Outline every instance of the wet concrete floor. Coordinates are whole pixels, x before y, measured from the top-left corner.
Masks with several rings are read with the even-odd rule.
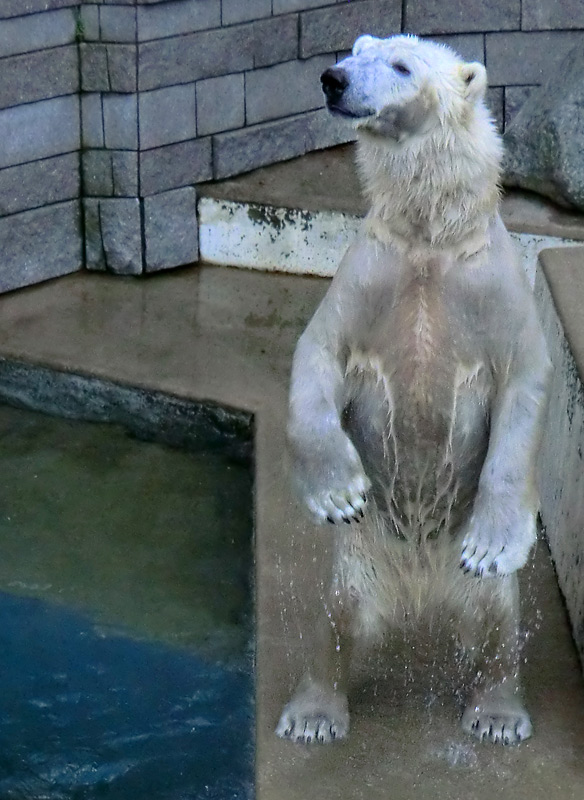
[[[330,747],[297,746],[277,739],[273,733],[282,705],[286,702],[313,643],[314,616],[322,611],[322,588],[333,531],[324,528],[320,538],[307,537],[301,511],[291,497],[285,472],[283,435],[288,375],[295,341],[329,284],[323,280],[204,267],[139,281],[96,275],[77,275],[0,299],[0,354],[188,397],[210,400],[250,410],[255,413],[255,571],[257,627],[256,744],[256,794],[262,800],[303,800],[316,794],[337,798],[481,800],[495,796],[511,796],[520,800],[580,800],[584,795],[584,683],[545,543],[540,544],[535,562],[524,571],[524,616],[528,632],[523,669],[527,704],[534,720],[534,738],[513,749],[476,743],[459,729],[457,706],[436,681],[432,664],[416,683],[399,663],[383,667],[381,679],[356,688],[351,697],[353,720],[349,738]]]

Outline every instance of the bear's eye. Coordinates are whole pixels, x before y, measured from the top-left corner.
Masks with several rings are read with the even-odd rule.
[[[406,65],[401,62],[397,62],[392,65],[393,69],[400,74],[406,76],[410,75],[411,73],[410,69]]]

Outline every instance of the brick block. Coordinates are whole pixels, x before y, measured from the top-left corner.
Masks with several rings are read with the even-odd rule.
[[[138,153],[134,151],[127,151],[105,150],[86,150],[82,154],[83,192],[85,196],[94,197],[136,197],[139,191],[138,182]]]
[[[89,269],[106,270],[116,274],[129,275],[142,274],[142,246],[140,201],[136,198],[105,198],[97,200],[89,198],[84,201],[86,244],[86,265]]]
[[[245,124],[244,77],[241,73],[198,81],[196,85],[197,127],[198,135],[201,136],[241,127]],[[222,102],[217,102],[219,97]]]
[[[307,10],[334,4],[339,0],[273,0],[273,13],[274,15]]]
[[[103,106],[105,141],[105,147],[112,149],[138,149],[137,96],[129,94],[105,94],[103,98]]]
[[[113,195],[113,177],[110,151],[106,150],[86,150],[82,154],[83,196],[108,197]]]
[[[584,43],[584,34],[577,32],[561,32],[536,32],[530,33],[520,32],[487,34],[486,39],[487,68],[489,76],[489,82],[493,85],[513,85],[540,84],[546,81],[550,72],[557,67],[571,49]]]
[[[178,2],[169,2],[159,5],[139,6],[137,10],[138,20],[138,41],[144,41],[194,32],[207,29],[221,27],[221,5],[220,0],[178,0]]]
[[[272,18],[216,30],[211,30],[163,40],[143,43],[139,49],[139,89],[145,90],[238,72],[294,59],[297,55],[298,40],[297,19],[293,15],[279,18]]]
[[[337,120],[324,110],[318,110],[276,121],[248,127],[242,130],[216,135],[214,139],[214,178],[219,179],[249,171],[258,167],[295,157],[315,149],[319,149],[355,139],[355,134],[351,125],[342,120]]]
[[[303,59],[320,53],[332,52],[349,48],[360,34],[367,33],[378,36],[387,36],[401,32],[401,0],[362,0],[359,2],[301,13],[300,55]]]
[[[534,86],[509,86],[505,88],[505,128],[509,125],[533,91],[539,91],[540,87]]]
[[[140,196],[145,196],[209,180],[213,177],[212,168],[211,136],[159,148],[140,153]]]
[[[96,43],[83,43],[79,45],[81,72],[81,84],[83,91],[91,92],[110,91],[106,46]]]
[[[79,98],[75,95],[71,95],[10,108],[0,111],[0,168],[71,152],[80,149]]]
[[[79,0],[2,0],[0,7],[0,19],[4,19],[31,14],[38,12],[58,9],[75,6],[79,6]]]
[[[431,37],[432,41],[440,42],[447,45],[460,55],[466,61],[476,61],[484,64],[485,58],[484,50],[485,46],[485,38],[483,34],[454,34],[452,35],[434,35]]]
[[[331,65],[330,55],[312,57],[304,61],[296,60],[266,68],[254,70],[246,75],[246,120],[249,125],[323,107],[324,100],[319,77],[325,69]]]
[[[102,91],[125,92],[135,92],[137,88],[136,71],[137,48],[135,45],[121,44],[82,43],[80,47],[81,69],[81,82],[83,91],[94,92]]]
[[[230,25],[249,21],[271,16],[271,10],[272,0],[246,0],[246,2],[241,2],[241,0],[221,0],[222,8],[222,25]]]
[[[24,212],[0,219],[0,250],[2,257],[0,264],[0,292],[5,292],[79,270],[82,266],[82,247],[79,202],[74,200]]]
[[[16,213],[27,210],[80,197],[80,190],[79,162],[77,152],[0,170],[0,216]]]
[[[99,9],[97,5],[82,5],[79,11],[79,23],[83,41],[88,42],[99,42],[100,36]]]
[[[119,43],[131,43],[136,41],[137,37],[137,13],[135,8],[123,6],[103,6],[100,10],[100,38],[102,42]]]
[[[104,147],[104,129],[102,107],[102,98],[100,93],[81,94],[81,143],[83,148],[99,148]]]
[[[113,183],[113,194],[117,197],[130,197],[137,196],[139,191],[138,164],[138,153],[134,151],[109,151],[111,156]]]
[[[107,61],[109,78],[109,90],[115,92],[133,92],[137,91],[137,78],[136,74],[137,48],[135,45],[122,44],[108,44],[106,48]]]
[[[580,0],[522,0],[522,29],[526,31],[533,30],[563,29],[584,28],[584,3]]]
[[[67,44],[75,43],[76,37],[76,19],[73,7],[63,9],[40,14],[35,14],[4,20],[0,26],[0,57],[15,55]]]
[[[520,28],[521,0],[475,0],[471,4],[466,0],[450,0],[446,3],[442,0],[407,0],[404,24],[404,31],[422,34],[431,34],[512,30]]]
[[[148,197],[144,201],[145,263],[147,273],[193,263],[198,260],[198,239],[196,193],[194,187],[187,187]]]
[[[87,269],[94,271],[106,271],[105,255],[101,236],[100,219],[100,208],[98,199],[90,198],[83,198],[83,205],[84,233],[84,249],[85,265]]]
[[[0,108],[7,107],[79,92],[79,77],[77,49],[73,44],[67,46],[6,58],[1,62],[2,76],[0,83]]]
[[[195,83],[169,87],[139,93],[139,115],[140,149],[148,149],[187,140],[196,137],[196,106]]]
[[[496,124],[498,132],[502,133],[504,129],[504,91],[503,87],[488,87],[486,94],[486,104],[489,109]]]

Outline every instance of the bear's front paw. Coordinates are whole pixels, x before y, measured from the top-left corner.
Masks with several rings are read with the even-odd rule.
[[[343,432],[309,440],[297,438],[293,443],[292,454],[295,460],[295,476],[299,493],[316,523],[359,522],[364,515],[366,500],[366,494],[371,484],[364,471],[360,457],[350,439]]]
[[[526,510],[514,508],[507,502],[493,498],[489,502],[477,504],[470,520],[468,528],[462,544],[461,568],[466,572],[471,572],[478,577],[504,575],[512,573],[524,566],[536,537],[536,526],[534,513]]]
[[[363,517],[365,505],[367,501],[366,492],[371,484],[364,473],[358,473],[344,486],[332,487],[323,491],[307,495],[306,502],[312,514],[318,522],[328,521],[333,524],[343,522],[349,524],[353,521],[359,523]]]

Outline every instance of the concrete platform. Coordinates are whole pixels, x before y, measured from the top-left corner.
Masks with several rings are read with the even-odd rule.
[[[327,280],[213,267],[201,267],[139,280],[81,273],[0,298],[0,356],[167,392],[182,397],[216,401],[255,413],[256,450],[257,754],[257,797],[261,800],[299,800],[323,794],[331,798],[413,800],[435,797],[447,800],[492,800],[493,796],[511,796],[519,800],[580,800],[584,795],[584,686],[564,607],[546,547],[541,542],[535,559],[524,571],[524,618],[527,624],[524,671],[527,703],[533,716],[535,736],[519,747],[507,749],[476,743],[459,729],[456,706],[447,695],[436,664],[420,666],[421,684],[411,682],[412,660],[381,663],[381,678],[352,693],[353,727],[349,739],[329,747],[302,747],[278,740],[273,733],[282,704],[287,700],[312,642],[313,615],[322,609],[322,582],[333,532],[326,529],[318,540],[306,540],[300,512],[289,493],[283,460],[283,432],[290,360],[297,338],[328,286]]]

